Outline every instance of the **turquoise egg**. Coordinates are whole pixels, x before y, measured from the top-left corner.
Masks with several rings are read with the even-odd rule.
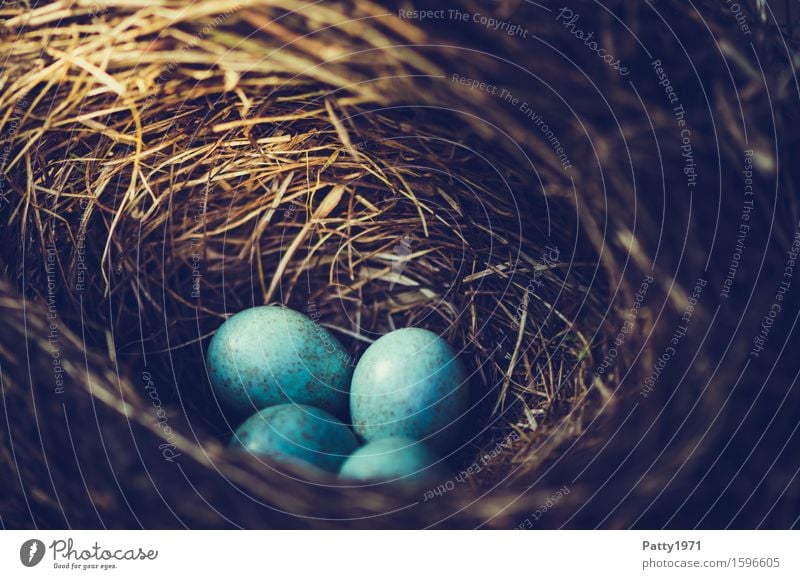
[[[297,466],[311,465],[330,472],[337,472],[343,461],[357,448],[358,443],[354,434],[348,427],[332,415],[320,409],[307,405],[283,404],[266,408],[249,417],[236,431],[230,443],[232,448],[244,449],[277,462]]]
[[[436,458],[424,443],[406,437],[389,437],[370,442],[357,450],[343,463],[340,472],[340,477],[347,480],[369,482],[393,482],[417,486],[415,485],[436,480],[439,470],[436,465]]]
[[[261,306],[239,312],[223,323],[212,338],[207,352],[207,368],[214,391],[225,405],[244,415],[267,406],[288,402],[313,405],[342,417],[346,416],[351,370],[350,358],[340,343],[329,331],[301,313],[279,306]]]
[[[453,348],[435,333],[419,328],[405,328],[388,333],[377,340],[365,351],[354,372],[351,387],[350,407],[354,428],[359,435],[369,441],[394,436],[401,436],[423,441],[441,450],[446,450],[456,441],[461,420],[468,407],[469,397],[466,373]]]

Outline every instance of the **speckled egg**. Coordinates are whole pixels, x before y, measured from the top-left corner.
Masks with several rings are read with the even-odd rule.
[[[393,482],[413,486],[434,480],[441,473],[436,465],[436,458],[424,443],[406,437],[389,437],[370,442],[357,450],[343,463],[340,472],[340,478],[352,481],[373,482]]]
[[[225,321],[215,334],[208,348],[207,365],[210,379],[215,392],[225,405],[242,414],[248,414],[254,410],[289,401],[316,406],[342,417],[346,416],[351,370],[350,358],[340,343],[329,331],[301,313],[279,306],[261,306],[242,311]]]
[[[401,436],[423,441],[442,450],[448,449],[457,439],[460,421],[468,407],[468,390],[466,373],[453,348],[435,333],[419,328],[404,328],[386,334],[373,343],[364,353],[353,374],[350,405],[353,424],[357,433],[369,441],[392,436]]]
[[[245,450],[281,463],[302,466],[312,465],[330,472],[337,472],[343,462],[357,448],[358,443],[354,434],[348,427],[332,415],[320,409],[308,405],[282,404],[263,409],[249,418],[236,430],[231,441],[231,447]]]

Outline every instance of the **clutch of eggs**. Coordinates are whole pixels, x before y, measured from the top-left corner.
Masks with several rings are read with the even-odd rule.
[[[455,350],[437,334],[417,327],[392,331],[372,343],[351,373],[350,358],[342,345],[329,331],[301,313],[281,306],[263,306],[241,311],[224,322],[210,341],[207,358],[208,372],[214,392],[226,407],[238,414],[255,412],[236,431],[230,445],[271,459],[275,462],[308,465],[332,472],[341,471],[341,477],[353,481],[390,481],[403,479],[416,483],[430,478],[439,468],[429,446],[444,453],[457,442],[460,424],[468,406],[467,376]],[[354,430],[367,444],[359,450],[356,435],[339,419],[346,419],[349,408]]]

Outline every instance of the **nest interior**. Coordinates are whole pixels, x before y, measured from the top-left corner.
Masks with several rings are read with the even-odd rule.
[[[719,294],[727,263],[713,256],[717,231],[738,220],[741,204],[726,197],[692,204],[672,109],[657,81],[632,86],[565,35],[563,25],[521,2],[494,6],[496,18],[519,22],[540,42],[532,53],[516,37],[468,22],[418,22],[398,17],[399,6],[352,1],[310,6],[290,1],[110,2],[60,2],[1,8],[4,63],[0,80],[0,138],[6,147],[2,216],[3,403],[11,425],[3,459],[17,475],[3,480],[4,525],[68,527],[359,526],[517,526],[558,496],[558,509],[546,508],[551,525],[643,525],[664,510],[652,497],[680,466],[714,452],[715,439],[684,428],[678,441],[699,453],[659,452],[678,417],[719,407],[734,369],[718,369],[715,338],[689,333],[668,374],[694,367],[685,395],[662,388],[642,402],[640,385],[673,335],[699,278]],[[231,455],[223,447],[236,423],[221,410],[208,385],[203,355],[213,330],[231,313],[264,303],[282,303],[313,316],[341,339],[355,359],[374,338],[396,327],[421,326],[440,332],[460,349],[472,373],[473,402],[464,443],[448,460],[455,480],[445,479],[434,498],[378,488],[350,489],[330,481],[290,477],[258,459]],[[790,100],[785,77],[759,77],[750,54],[728,42],[726,56],[709,49],[737,33],[726,13],[708,7],[699,20],[678,2],[666,3],[661,17],[681,22],[694,66],[716,71],[725,58],[744,62],[729,76],[698,81],[674,49],[676,40],[649,9],[612,2],[609,11],[581,1],[574,6],[641,78],[652,78],[651,61],[622,30],[649,31],[648,52],[660,55],[688,113],[698,166],[716,168],[700,178],[704,187],[739,187],[741,150],[755,149],[756,180],[771,185],[782,146],[769,141],[788,124],[768,103]],[[779,263],[788,239],[755,232]],[[791,232],[794,204],[789,201],[773,229]],[[697,306],[695,328],[712,319],[714,304]],[[628,458],[623,484],[602,490]],[[762,35],[756,58],[776,50]],[[670,501],[684,491],[678,484],[659,497]],[[470,82],[503,88],[508,99]],[[465,14],[487,9],[460,1]],[[624,423],[634,436],[614,438]],[[735,294],[726,308],[748,299]],[[713,326],[718,338],[731,330]]]

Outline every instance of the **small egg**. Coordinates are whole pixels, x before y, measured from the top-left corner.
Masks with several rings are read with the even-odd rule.
[[[357,450],[343,463],[340,472],[340,478],[353,481],[374,482],[394,482],[415,486],[435,479],[439,471],[435,464],[436,458],[424,443],[406,437],[389,437],[370,442]]]
[[[388,333],[377,340],[365,351],[354,372],[351,387],[350,407],[354,428],[359,435],[369,441],[392,436],[402,436],[426,442],[441,450],[446,450],[456,441],[461,420],[468,407],[467,375],[453,348],[435,333],[421,328],[405,328]]]
[[[313,405],[342,417],[346,415],[348,403],[350,371],[350,359],[342,345],[329,331],[301,313],[275,305],[250,308],[236,314],[222,324],[209,344],[207,358],[208,373],[215,392],[225,405],[242,414],[268,406],[288,402]]]
[[[298,466],[312,465],[330,472],[337,472],[343,461],[357,448],[358,443],[352,431],[332,415],[320,409],[307,405],[284,404],[265,408],[249,418],[236,430],[230,444],[232,448],[242,448],[252,453],[269,458],[277,462]]]

